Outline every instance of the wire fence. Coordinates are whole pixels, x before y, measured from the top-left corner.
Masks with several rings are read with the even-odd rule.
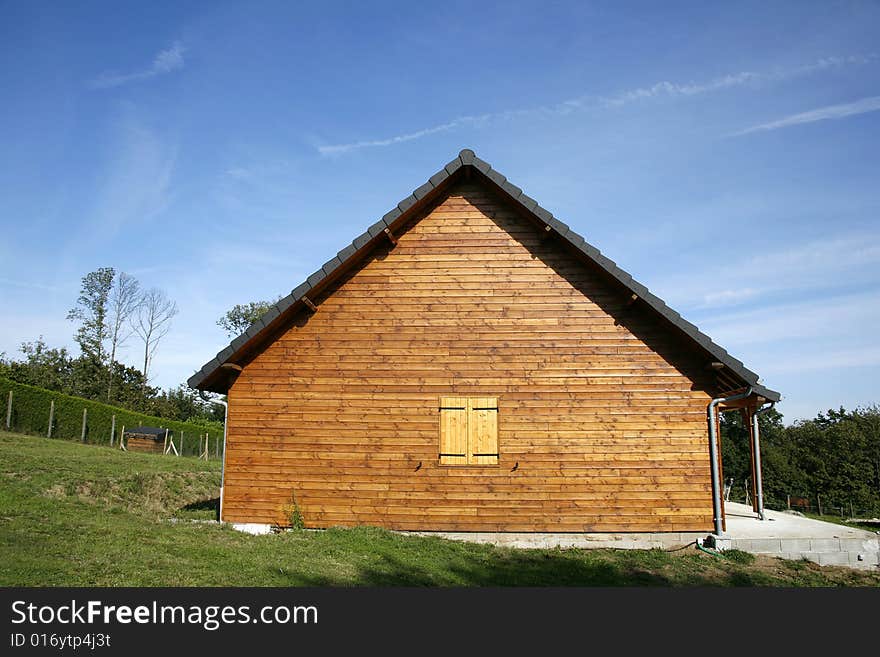
[[[121,449],[131,447],[131,451],[138,451],[201,458],[206,460],[221,459],[223,454],[223,428],[164,419],[93,401],[6,380],[0,378],[0,398],[2,402],[2,416],[0,428],[10,431],[108,446]],[[144,440],[142,436],[135,436],[133,442],[131,430],[137,427],[152,427],[161,430],[153,441]]]

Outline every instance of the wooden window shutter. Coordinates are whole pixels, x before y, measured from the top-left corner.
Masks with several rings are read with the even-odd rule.
[[[491,465],[498,463],[498,409],[497,398],[469,398],[468,403],[468,464]]]
[[[440,464],[447,464],[452,465],[468,463],[468,399],[459,397],[442,397],[440,401]]]

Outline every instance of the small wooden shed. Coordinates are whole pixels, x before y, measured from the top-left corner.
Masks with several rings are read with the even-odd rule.
[[[724,522],[718,411],[742,412],[750,427],[757,429],[756,412],[779,399],[757,376],[471,151],[465,150],[331,259],[188,380],[191,387],[229,394],[221,519],[235,523],[287,524],[294,500],[307,527],[369,524],[404,530],[565,532],[722,531]],[[753,479],[760,481],[760,447],[753,432]]]
[[[172,433],[164,428],[154,427],[141,426],[130,429],[128,429],[123,433],[124,443],[127,451],[156,453],[160,454],[164,453],[165,446],[166,434],[170,437]]]

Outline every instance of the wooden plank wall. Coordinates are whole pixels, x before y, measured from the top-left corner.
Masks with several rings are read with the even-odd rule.
[[[125,445],[127,450],[133,452],[145,452],[162,454],[164,449],[164,441],[157,441],[149,437],[142,437],[133,436],[129,437],[126,437]]]
[[[400,236],[398,246],[376,254],[300,320],[244,368],[231,390],[223,520],[235,522],[285,523],[285,508],[294,493],[308,527],[367,524],[407,530],[488,531],[706,531],[712,528],[708,447],[705,414],[710,382],[701,362],[667,328],[580,263],[478,183],[461,183],[437,206]],[[498,397],[499,465],[439,465],[439,398],[452,395]]]

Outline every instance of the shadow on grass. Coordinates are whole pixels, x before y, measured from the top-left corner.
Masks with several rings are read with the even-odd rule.
[[[220,504],[220,498],[213,498],[195,501],[179,508],[175,513],[176,516],[189,516],[210,517],[215,520],[219,520]]]
[[[437,565],[446,573],[440,577],[397,558],[385,555],[378,564],[360,567],[354,580],[358,586],[395,586],[418,587],[451,586],[551,587],[562,586],[606,587],[631,587],[718,586],[749,587],[766,584],[745,571],[721,572],[715,571],[704,576],[698,574],[685,581],[680,577],[672,578],[664,574],[637,567],[607,562],[590,563],[581,560],[547,555],[533,558],[525,557],[510,559],[497,563],[466,564],[461,562]],[[331,576],[317,576],[300,583],[317,586],[347,585]]]
[[[717,561],[713,557],[698,555],[674,556],[661,550],[635,551],[534,550],[515,551],[500,549],[487,552],[428,544],[401,552],[399,545],[386,544],[380,539],[344,572],[323,574],[289,572],[290,586],[397,586],[416,587],[461,586],[542,587],[565,586],[615,587],[624,586],[655,587],[690,586],[765,586],[769,581],[760,573],[751,573],[734,564]],[[331,548],[325,555],[333,561],[336,557]]]

